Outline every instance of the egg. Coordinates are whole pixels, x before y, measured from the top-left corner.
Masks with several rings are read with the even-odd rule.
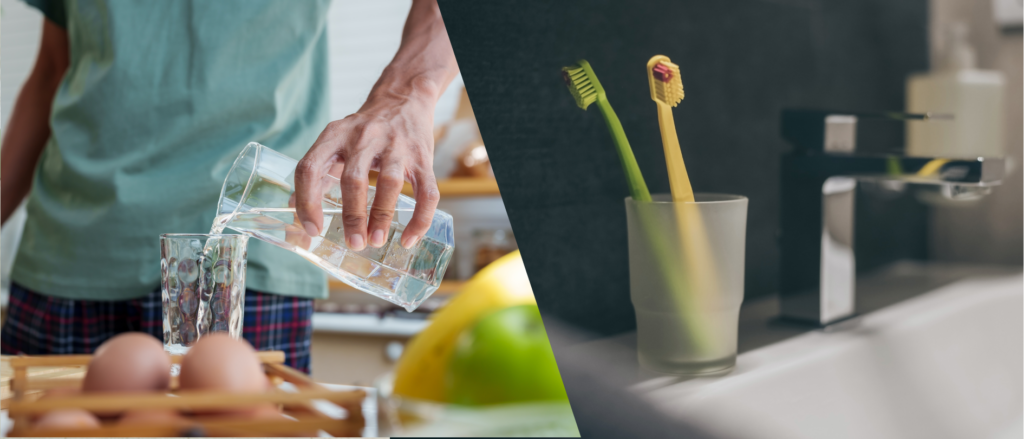
[[[126,411],[118,422],[121,425],[137,425],[141,424],[158,425],[183,425],[191,422],[175,410],[167,409],[140,409],[134,410]]]
[[[179,377],[179,389],[184,390],[213,390],[231,393],[264,393],[268,387],[268,381],[256,352],[246,341],[233,339],[225,333],[214,333],[202,337],[196,344],[192,346],[182,359]],[[251,409],[232,412],[247,412]]]
[[[171,363],[169,355],[164,351],[162,343],[151,335],[139,332],[131,332],[118,335],[110,339],[99,347],[90,362],[82,386],[82,391],[87,393],[108,392],[116,392],[131,393],[165,390],[169,387]]]
[[[82,392],[76,388],[55,388],[46,391],[36,400],[39,401],[55,399],[78,395]],[[44,413],[36,414],[30,416],[33,422],[41,418]]]
[[[59,398],[71,396],[75,396],[80,395],[81,391],[80,389],[68,387],[60,387],[47,390],[38,400]]]
[[[79,409],[58,409],[46,413],[40,417],[32,427],[36,429],[88,429],[99,428],[101,425],[97,417],[87,411]]]
[[[248,417],[252,419],[264,419],[269,418],[274,419],[279,418],[283,415],[276,405],[269,404],[256,407],[250,410],[246,415]]]

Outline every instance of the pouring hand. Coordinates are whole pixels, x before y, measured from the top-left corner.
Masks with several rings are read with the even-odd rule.
[[[308,235],[317,236],[323,228],[320,183],[324,175],[333,174],[341,180],[345,240],[348,247],[357,251],[369,246],[380,247],[385,244],[398,198],[405,181],[412,183],[417,204],[412,217],[402,233],[401,246],[411,248],[429,229],[440,196],[433,172],[433,112],[438,98],[459,71],[436,0],[414,0],[403,31],[402,43],[396,55],[374,86],[363,106],[354,114],[329,124],[298,165],[295,176],[297,215]],[[368,174],[372,169],[380,172],[372,207],[367,210]]]

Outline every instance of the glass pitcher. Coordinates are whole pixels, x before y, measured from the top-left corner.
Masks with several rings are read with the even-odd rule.
[[[453,220],[449,214],[436,209],[429,231],[409,250],[400,245],[402,232],[412,216],[416,204],[412,198],[400,194],[385,245],[380,248],[367,247],[360,251],[353,251],[345,245],[342,212],[343,208],[340,181],[329,174],[322,179],[324,226],[320,236],[310,237],[296,217],[294,204],[294,177],[297,161],[258,143],[252,142],[243,149],[229,171],[222,189],[212,233],[218,233],[226,227],[297,253],[348,285],[401,306],[410,312],[437,290],[452,255],[454,243]],[[376,189],[371,186],[368,191],[367,209],[372,205]]]

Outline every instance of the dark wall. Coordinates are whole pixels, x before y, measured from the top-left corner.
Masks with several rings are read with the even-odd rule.
[[[650,100],[645,67],[650,56],[663,53],[679,64],[687,98],[673,112],[693,188],[697,191],[740,194],[749,197],[746,286],[747,297],[777,290],[779,156],[790,148],[778,136],[778,110],[792,106],[819,106],[847,109],[903,109],[903,82],[908,73],[927,69],[926,0],[898,0],[534,1],[477,2],[440,0],[442,12],[538,302],[544,312],[595,332],[611,334],[636,327],[629,297],[624,199],[628,190],[611,140],[596,107],[585,112],[576,107],[560,76],[560,68],[584,57],[592,64],[622,122],[651,192],[669,191],[654,103]],[[925,238],[921,208],[907,208],[877,215],[904,218],[880,237],[858,233],[860,267],[871,267],[890,257],[924,255]],[[902,145],[902,126],[891,124],[860,130],[861,150],[886,151]],[[893,235],[899,237],[899,245],[891,245]]]

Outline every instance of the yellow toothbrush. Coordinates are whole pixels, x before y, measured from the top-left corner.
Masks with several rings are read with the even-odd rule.
[[[652,99],[657,103],[659,122],[668,171],[673,202],[694,202],[693,191],[689,181],[678,140],[671,108],[676,106],[684,97],[683,87],[678,66],[672,63],[668,57],[661,55],[656,55],[649,60],[647,67]]]
[[[717,343],[710,338],[709,328],[714,327],[710,318],[699,311],[714,308],[719,288],[714,260],[703,219],[697,206],[684,163],[675,128],[672,110],[685,96],[678,66],[662,55],[657,55],[648,60],[647,69],[652,99],[657,105],[660,127],[670,183],[671,194],[675,207],[677,222],[677,231],[686,264],[684,272],[689,273],[684,283],[689,289],[676,292],[677,303],[682,313],[687,330],[692,336],[695,347],[706,353],[713,352]]]

